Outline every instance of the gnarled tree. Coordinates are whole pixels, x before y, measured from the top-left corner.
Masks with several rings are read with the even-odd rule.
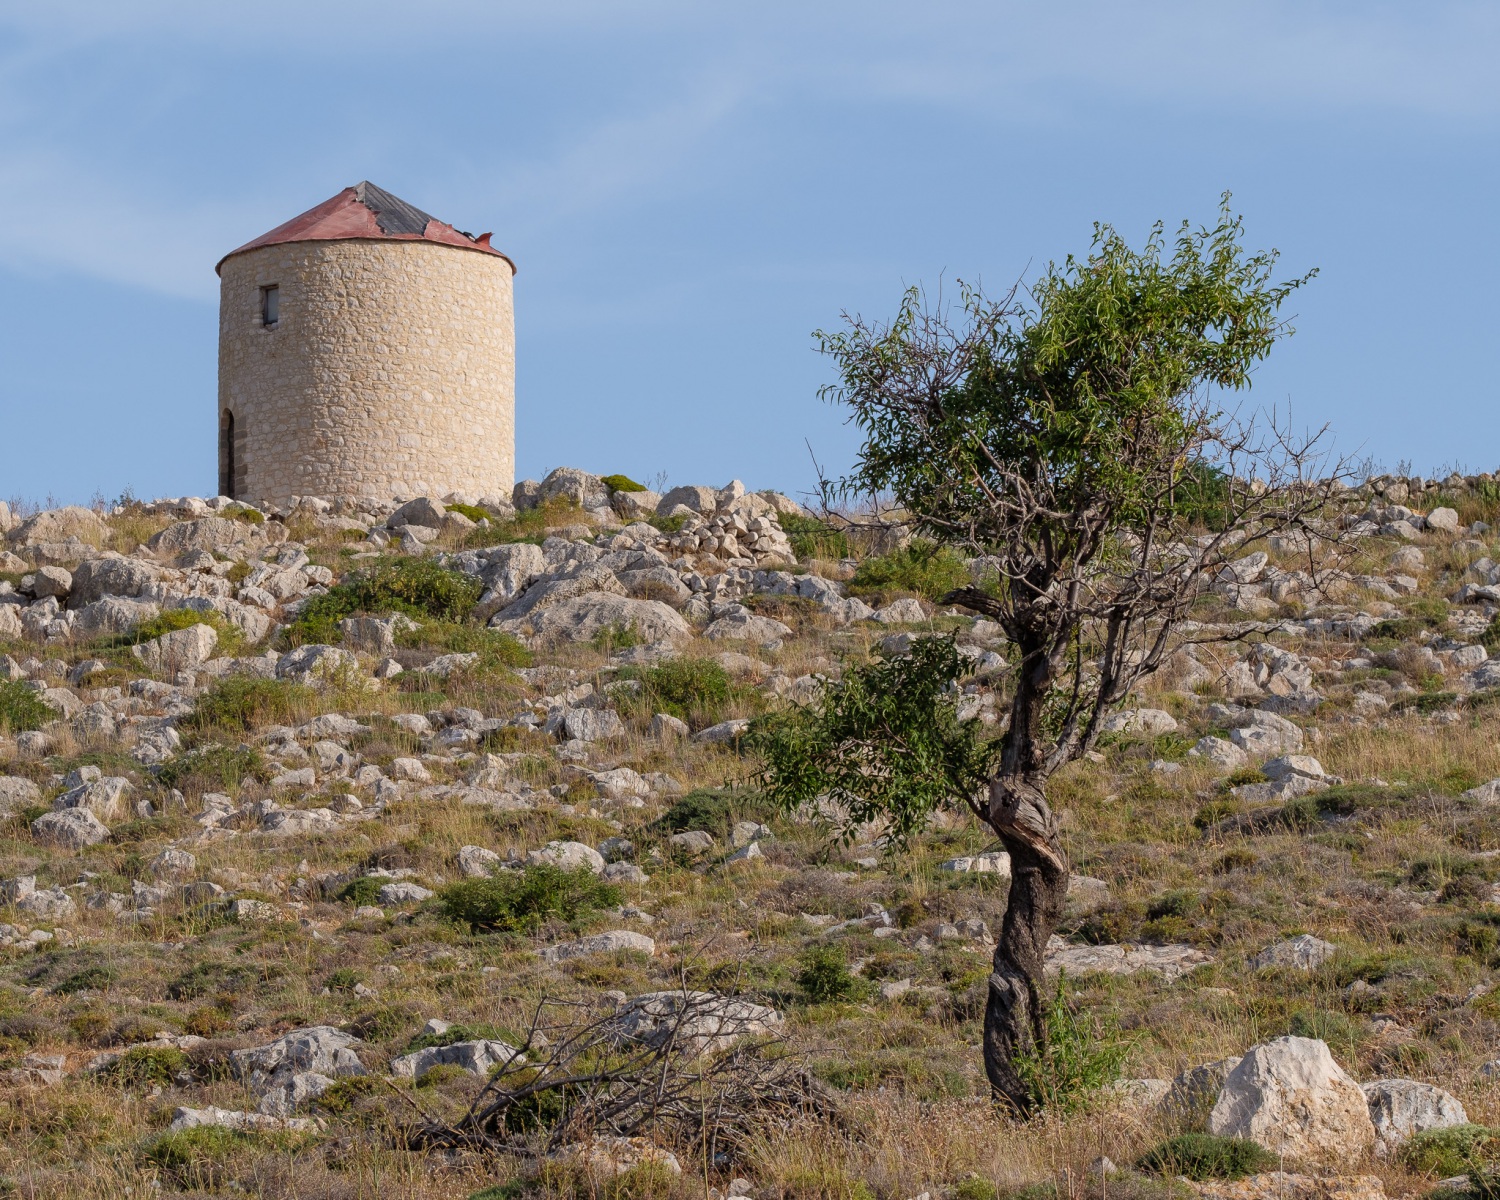
[[[1275,253],[1248,254],[1226,198],[1216,228],[1182,229],[1170,248],[1159,224],[1138,252],[1108,226],[1097,226],[1090,255],[1049,266],[1036,286],[995,303],[966,288],[955,311],[928,308],[912,289],[888,326],[849,317],[843,331],[817,335],[841,376],[824,397],[847,405],[866,438],[852,475],[828,487],[831,499],[876,501],[923,535],[982,558],[976,583],[942,598],[995,620],[1011,643],[1008,725],[990,748],[958,735],[941,693],[964,670],[957,655],[933,650],[857,672],[809,709],[763,721],[753,741],[765,761],[767,787],[786,806],[830,797],[851,822],[884,816],[899,837],[941,803],[966,802],[995,831],[1012,859],[1009,902],[994,958],[985,1021],[984,1060],[995,1093],[1023,1113],[1034,1105],[1015,1064],[1045,1044],[1043,953],[1062,913],[1070,865],[1045,789],[1051,775],[1092,748],[1104,716],[1184,642],[1224,638],[1186,624],[1190,609],[1229,561],[1270,535],[1306,528],[1342,472],[1317,456],[1318,435],[1294,443],[1272,419],[1259,426],[1218,408],[1220,395],[1248,386],[1252,369],[1290,329],[1279,313],[1286,299],[1311,276],[1274,284]]]

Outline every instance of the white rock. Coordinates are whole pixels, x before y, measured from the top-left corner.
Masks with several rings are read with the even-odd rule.
[[[653,955],[655,951],[655,941],[648,936],[630,930],[615,930],[542,949],[539,953],[543,960],[554,964],[589,955],[622,951],[632,951]]]
[[[1055,936],[1049,944],[1044,962],[1045,972],[1052,976],[1064,971],[1073,976],[1094,972],[1113,975],[1131,975],[1143,972],[1157,975],[1169,983],[1197,967],[1213,962],[1212,957],[1195,947],[1184,945],[1149,945],[1133,946],[1115,945],[1081,946],[1068,945]]]
[[[1211,736],[1206,736],[1199,739],[1188,752],[1189,756],[1203,758],[1221,769],[1234,770],[1243,766],[1249,760],[1246,752],[1234,743],[1228,740]]]
[[[390,773],[392,778],[399,780],[421,783],[430,783],[432,779],[430,772],[420,759],[409,757],[399,757],[392,760],[390,767]]]
[[[1457,512],[1453,508],[1443,507],[1434,509],[1426,515],[1425,524],[1428,529],[1449,532],[1457,532],[1459,528],[1459,520]]]
[[[1296,1160],[1344,1163],[1361,1158],[1375,1147],[1376,1135],[1363,1091],[1333,1059],[1326,1044],[1319,1040],[1287,1036],[1253,1046],[1230,1074],[1209,1117],[1209,1131],[1217,1136],[1248,1138],[1270,1150]]]
[[[617,1012],[617,1025],[621,1036],[655,1046],[674,1036],[680,1045],[689,1045],[699,1053],[728,1048],[740,1037],[778,1033],[783,1023],[783,1016],[773,1009],[740,999],[707,992],[666,991],[643,994],[626,1001]]]
[[[658,741],[670,739],[684,738],[690,736],[690,728],[685,722],[670,714],[664,713],[658,713],[653,716],[650,729],[651,736]]]
[[[612,709],[575,708],[567,710],[562,723],[563,731],[569,739],[585,742],[601,741],[625,736],[627,731],[618,714]]]
[[[184,629],[173,631],[151,640],[131,647],[131,652],[148,671],[174,676],[178,671],[193,670],[212,657],[218,642],[218,634],[210,625],[199,623]]]
[[[398,881],[384,885],[378,890],[377,899],[381,905],[395,906],[408,903],[418,903],[431,898],[434,892],[410,881]]]
[[[1311,971],[1329,960],[1337,953],[1337,946],[1307,934],[1302,934],[1270,945],[1249,960],[1249,964],[1254,970],[1276,967],[1287,967]]]
[[[492,850],[479,846],[467,845],[460,848],[457,858],[459,868],[467,878],[489,878],[503,861],[500,855]]]
[[[488,1077],[492,1069],[515,1062],[520,1065],[526,1061],[516,1048],[500,1040],[481,1039],[425,1048],[391,1060],[390,1072],[393,1076],[419,1079],[434,1067],[441,1065],[453,1065],[475,1076]]]
[[[907,597],[895,601],[873,612],[873,619],[884,624],[915,624],[925,622],[929,617],[921,600],[911,597]]]
[[[588,869],[597,875],[604,870],[605,864],[603,856],[590,846],[576,841],[554,840],[541,849],[529,851],[525,857],[528,864],[551,864],[566,870]]]
[[[1103,733],[1127,732],[1154,735],[1177,731],[1178,723],[1169,713],[1158,709],[1141,708],[1121,711],[1110,715],[1101,722],[1100,728]]]
[[[339,647],[313,644],[301,646],[283,655],[276,664],[276,678],[306,684],[316,684],[351,679],[359,672],[358,660],[353,654]]]
[[[1463,1105],[1449,1093],[1433,1085],[1405,1079],[1384,1079],[1365,1084],[1362,1089],[1367,1100],[1370,1117],[1375,1129],[1379,1152],[1385,1154],[1397,1149],[1412,1136],[1425,1130],[1451,1127],[1468,1123],[1468,1117]]]
[[[31,823],[31,832],[38,841],[73,848],[80,848],[99,844],[111,836],[110,830],[89,810],[76,808],[45,813]]]

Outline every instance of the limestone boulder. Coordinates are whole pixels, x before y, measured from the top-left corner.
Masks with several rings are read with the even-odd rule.
[[[679,1045],[688,1046],[700,1053],[728,1048],[740,1037],[774,1035],[782,1028],[783,1015],[771,1008],[738,998],[697,991],[664,991],[639,995],[625,1002],[616,1013],[616,1029],[620,1038],[656,1046],[674,1037]]]
[[[396,529],[409,525],[437,530],[442,527],[447,511],[444,505],[438,500],[427,497],[420,497],[403,504],[392,513],[386,522],[387,528]]]
[[[1307,934],[1302,934],[1270,945],[1250,959],[1250,966],[1254,969],[1285,967],[1308,971],[1322,965],[1337,953],[1337,946]]]
[[[31,823],[31,832],[38,842],[76,849],[96,845],[111,837],[111,831],[89,809],[71,808],[42,814]]]
[[[501,1040],[481,1039],[428,1047],[394,1059],[390,1062],[390,1074],[399,1078],[420,1079],[436,1066],[445,1065],[456,1066],[470,1074],[487,1078],[494,1069],[514,1062],[518,1065],[524,1064],[525,1058],[516,1048]]]
[[[0,775],[0,815],[8,815],[20,808],[41,803],[41,793],[39,787],[30,779],[20,776]]]
[[[312,644],[298,647],[282,656],[276,664],[276,678],[306,684],[319,684],[346,678],[358,672],[358,660],[353,654],[340,648],[326,645]]]
[[[216,553],[235,558],[244,558],[286,540],[286,529],[278,523],[268,522],[260,525],[219,517],[204,517],[197,519],[177,522],[152,537],[147,544],[150,550],[161,558],[169,560],[192,551]]]
[[[1364,1092],[1333,1058],[1324,1041],[1287,1035],[1252,1047],[1226,1079],[1209,1119],[1209,1131],[1217,1136],[1246,1138],[1293,1160],[1347,1164],[1370,1153],[1376,1145],[1376,1134]]]
[[[586,869],[596,874],[601,873],[605,866],[604,858],[592,847],[576,841],[558,840],[549,843],[541,849],[528,852],[525,859],[528,864],[549,864],[568,870]]]
[[[1101,722],[1101,731],[1105,733],[1134,733],[1152,736],[1177,731],[1178,723],[1171,715],[1163,710],[1138,707],[1112,714]]]
[[[764,645],[791,636],[793,631],[787,625],[768,617],[755,615],[747,610],[728,613],[713,621],[704,632],[704,638],[711,640],[741,640]]]
[[[112,595],[108,595],[77,609],[74,624],[75,635],[86,638],[112,634],[129,633],[139,625],[158,616],[161,607],[155,602]]]
[[[108,527],[100,516],[92,510],[81,506],[69,506],[42,512],[21,524],[10,536],[12,543],[22,546],[32,546],[48,543],[61,543],[73,539],[95,547],[101,546],[108,535]]]
[[[603,630],[614,628],[633,630],[637,638],[646,642],[678,642],[692,637],[692,629],[680,614],[661,601],[636,599],[601,593],[591,593],[571,598],[543,609],[529,619],[533,635],[544,642],[590,642]]]
[[[555,964],[586,956],[628,951],[654,955],[655,945],[653,938],[637,932],[626,930],[614,930],[545,948],[538,953],[544,961]]]
[[[567,739],[585,742],[596,742],[622,737],[626,734],[626,727],[617,713],[611,709],[572,708],[567,711],[562,720],[562,732]]]
[[[124,777],[102,777],[79,785],[59,795],[53,803],[54,812],[60,812],[71,809],[86,810],[105,823],[128,819],[131,815],[130,795],[134,789],[129,779]]]
[[[72,573],[60,566],[45,566],[38,567],[33,576],[32,592],[38,599],[50,596],[55,597],[60,601],[66,601],[71,591],[73,579]]]
[[[1233,1056],[1191,1068],[1175,1077],[1162,1101],[1163,1111],[1172,1119],[1188,1129],[1200,1131],[1206,1127],[1209,1114],[1216,1104],[1225,1082],[1242,1060],[1240,1056]]]
[[[1387,1154],[1398,1149],[1412,1136],[1427,1130],[1446,1128],[1466,1124],[1468,1117],[1463,1105],[1449,1093],[1433,1085],[1407,1079],[1381,1079],[1362,1086],[1378,1141],[1377,1152]]]
[[[671,489],[661,497],[657,506],[656,513],[663,516],[670,515],[677,506],[682,505],[701,515],[712,516],[718,511],[719,490],[710,487],[691,485],[685,485]]]
[[[213,656],[218,643],[218,634],[212,626],[201,623],[179,630],[175,630],[143,643],[131,647],[132,654],[147,670],[155,673],[171,675],[181,671],[194,670]]]
[[[559,500],[573,503],[586,510],[595,510],[607,507],[610,502],[610,491],[601,478],[575,468],[559,467],[547,475],[541,482],[537,491],[536,504],[542,504]]]
[[[97,557],[81,562],[73,573],[72,585],[69,595],[71,608],[80,609],[107,595],[134,598],[139,597],[154,585],[162,575],[162,568],[138,558],[107,552]]]

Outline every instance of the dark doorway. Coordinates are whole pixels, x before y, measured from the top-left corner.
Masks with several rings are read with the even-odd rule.
[[[219,494],[232,498],[236,498],[235,421],[233,413],[226,409],[221,415],[219,467]]]

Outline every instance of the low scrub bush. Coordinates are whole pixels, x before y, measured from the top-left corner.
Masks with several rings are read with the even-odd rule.
[[[848,534],[815,517],[795,514],[783,514],[778,518],[798,560],[815,559],[830,561],[842,560],[851,556],[852,548]]]
[[[1447,1128],[1427,1130],[1416,1134],[1408,1140],[1400,1152],[1401,1163],[1413,1172],[1435,1175],[1442,1178],[1479,1170],[1492,1163],[1500,1152],[1500,1131],[1490,1127],[1470,1123]]]
[[[1016,1057],[1017,1070],[1036,1107],[1064,1114],[1074,1112],[1088,1105],[1099,1091],[1119,1078],[1131,1044],[1121,1036],[1115,1026],[1079,1016],[1067,1003],[1065,978],[1060,976],[1055,993],[1046,1006],[1046,1043]]]
[[[217,728],[248,730],[268,724],[288,724],[297,722],[310,714],[317,697],[311,688],[288,681],[260,679],[232,676],[217,681],[196,700],[193,712],[181,723],[184,728],[194,730]]]
[[[495,518],[491,512],[480,506],[461,503],[448,503],[444,505],[447,511],[456,513],[474,522],[486,521],[493,523]]]
[[[397,645],[405,648],[441,651],[445,654],[458,653],[475,653],[481,656],[477,668],[483,671],[498,670],[529,666],[532,661],[531,653],[511,634],[453,621],[429,621],[420,623],[416,629],[404,631],[397,635]]]
[[[258,748],[248,745],[234,746],[210,745],[193,750],[164,764],[156,774],[163,787],[190,792],[223,791],[234,788],[248,778],[267,783],[274,773]]]
[[[879,595],[908,592],[933,600],[948,592],[969,582],[967,569],[962,559],[951,550],[929,542],[913,541],[909,546],[886,554],[873,556],[862,560],[849,584],[850,594]]]
[[[128,1087],[144,1088],[154,1086],[167,1086],[173,1083],[176,1076],[188,1069],[189,1061],[185,1052],[172,1046],[138,1045],[128,1050],[105,1071],[106,1076]]]
[[[681,658],[667,661],[643,671],[634,671],[624,677],[639,679],[641,689],[626,706],[644,717],[663,712],[677,717],[695,728],[702,728],[722,720],[736,689],[723,666],[711,659]]]
[[[438,910],[450,919],[468,925],[472,931],[531,933],[551,919],[572,922],[592,911],[616,907],[622,902],[619,888],[604,882],[587,869],[568,871],[549,864],[536,864],[518,872],[504,872],[488,878],[459,881],[441,889]]]
[[[1138,1169],[1171,1177],[1184,1176],[1192,1181],[1235,1180],[1276,1168],[1277,1158],[1255,1142],[1245,1139],[1221,1137],[1203,1133],[1187,1133],[1166,1140],[1155,1146],[1137,1161]]]
[[[397,611],[411,617],[459,623],[467,619],[483,588],[479,580],[441,566],[430,558],[384,559],[374,566],[353,575],[308,602],[286,632],[290,645],[337,643],[340,639],[339,621],[360,613],[381,615]]]
[[[214,629],[218,637],[216,652],[221,655],[232,655],[244,647],[245,636],[239,628],[216,611],[201,611],[190,609],[165,609],[155,617],[141,623],[128,633],[107,638],[95,644],[102,649],[116,649],[145,643],[167,634],[202,624]]]
[[[39,729],[60,715],[43,703],[35,693],[18,681],[0,682],[0,732],[11,734]]]
[[[761,793],[749,790],[713,789],[695,789],[676,801],[650,826],[654,832],[663,835],[691,830],[704,830],[722,841],[726,839],[735,823],[742,820],[764,821],[770,817],[774,810]]]
[[[802,967],[796,979],[810,1004],[862,999],[871,989],[870,982],[853,975],[849,968],[846,953],[841,946],[814,946],[802,954]]]
[[[602,477],[602,481],[611,491],[631,493],[642,492],[648,490],[645,486],[622,474],[614,474]]]

